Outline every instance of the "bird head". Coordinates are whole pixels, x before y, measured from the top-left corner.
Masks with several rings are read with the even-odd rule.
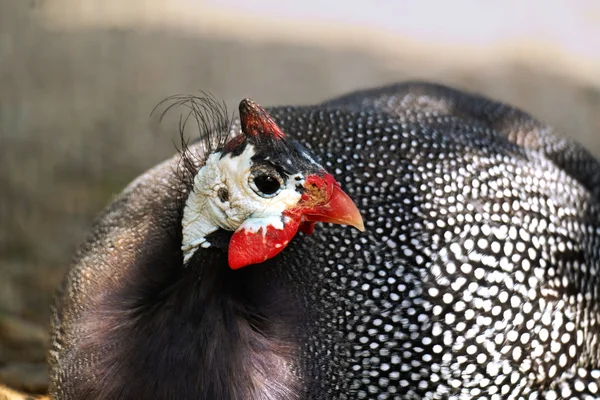
[[[350,225],[362,231],[365,227],[357,207],[332,176],[319,164],[305,147],[285,134],[264,109],[247,98],[240,103],[239,110],[242,133],[227,142],[223,148],[209,155],[205,164],[195,176],[193,186],[185,205],[183,219],[183,243],[184,261],[189,260],[198,247],[211,247],[207,235],[220,229],[233,231],[228,248],[228,260],[230,268],[235,269],[262,262],[273,257],[283,250],[300,230],[308,234],[312,233],[316,222],[323,222]]]

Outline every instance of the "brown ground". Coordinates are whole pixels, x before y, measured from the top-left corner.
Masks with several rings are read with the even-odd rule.
[[[166,96],[180,92],[209,91],[233,108],[242,97],[250,96],[263,105],[316,102],[350,90],[414,78],[432,79],[518,105],[587,145],[596,154],[600,154],[600,89],[585,80],[551,70],[546,60],[494,60],[487,63],[437,62],[436,51],[413,53],[400,47],[392,54],[369,52],[346,46],[304,44],[282,40],[245,40],[243,36],[233,37],[195,34],[172,28],[97,28],[70,30],[49,29],[40,22],[39,8],[44,8],[44,1],[11,0],[0,3],[0,382],[31,392],[44,392],[47,381],[43,361],[47,343],[46,324],[53,291],[62,278],[74,249],[83,239],[95,215],[135,176],[174,152],[175,124],[172,119],[159,126],[149,115],[153,107]]]

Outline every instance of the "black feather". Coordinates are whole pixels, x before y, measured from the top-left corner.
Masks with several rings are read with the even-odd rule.
[[[179,123],[178,128],[180,140],[180,146],[177,150],[181,157],[178,166],[177,175],[188,191],[193,186],[193,179],[209,154],[218,151],[223,148],[229,139],[232,131],[233,119],[229,117],[226,103],[218,101],[211,93],[201,92],[200,96],[183,94],[179,94],[168,97],[160,102],[153,110],[151,116],[160,110],[159,121],[161,123],[167,114],[181,107],[184,109],[179,116]],[[186,136],[186,129],[191,118],[197,130],[197,137],[191,141]],[[197,153],[190,150],[190,143],[199,144]]]

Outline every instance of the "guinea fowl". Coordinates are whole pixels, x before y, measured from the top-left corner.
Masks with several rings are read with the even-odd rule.
[[[226,140],[229,124],[213,103],[197,100],[190,103],[206,130],[200,141],[136,179],[106,211],[78,255],[59,293],[53,319],[53,347],[50,354],[51,394],[58,399],[292,399],[599,398],[600,372],[600,165],[588,152],[517,109],[437,85],[412,83],[359,92],[314,106],[271,108],[268,114],[250,101],[242,101],[232,137]],[[339,225],[363,226],[352,197],[365,218],[365,233]],[[320,226],[309,235],[318,221],[339,223]],[[346,195],[325,168],[341,181]],[[209,113],[216,123],[205,123]]]

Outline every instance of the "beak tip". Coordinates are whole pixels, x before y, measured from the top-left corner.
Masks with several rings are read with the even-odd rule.
[[[361,232],[365,231],[364,221],[356,205],[348,195],[340,187],[330,175],[328,175],[330,179],[331,194],[325,203],[317,196],[313,201],[318,205],[304,214],[307,221],[318,222],[323,222],[351,226],[357,229]],[[322,180],[324,178],[317,178]]]
[[[361,232],[364,232],[365,230],[364,222],[359,212],[358,215],[354,217],[352,223],[349,224],[354,227]]]

